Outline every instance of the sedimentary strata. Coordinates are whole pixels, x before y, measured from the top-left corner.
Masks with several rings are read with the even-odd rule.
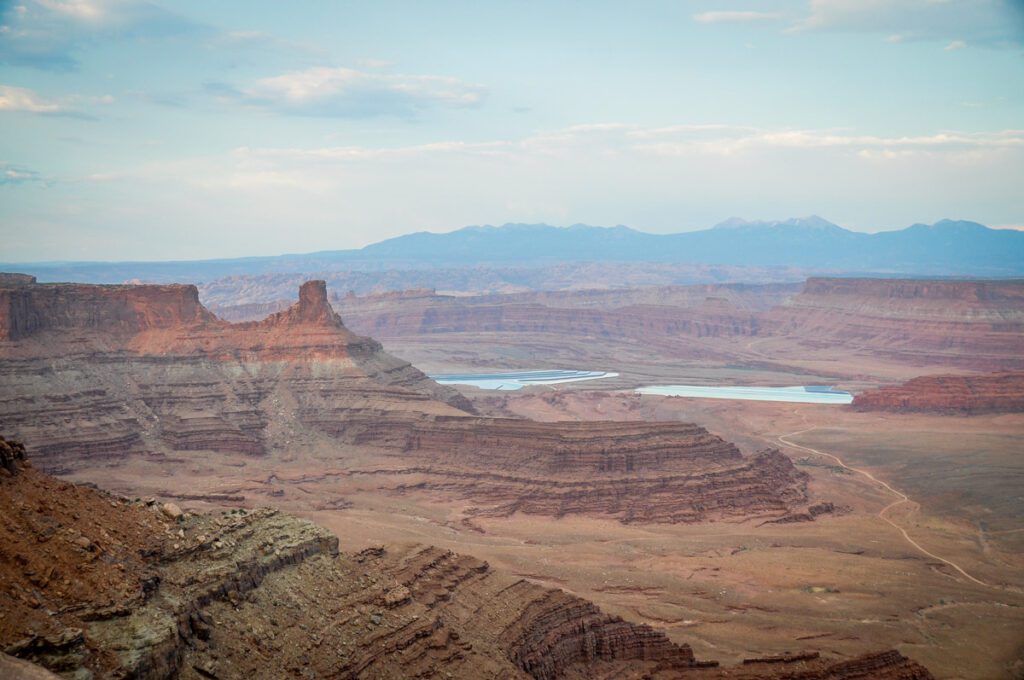
[[[876,678],[928,680],[927,670],[893,651],[837,662],[803,655],[774,664],[751,664],[735,669],[720,669],[712,662],[698,662],[687,645],[674,643],[656,630],[606,614],[586,600],[495,571],[478,559],[427,546],[378,546],[350,552],[340,552],[338,539],[316,525],[268,509],[196,515],[171,504],[120,498],[50,478],[17,460],[14,473],[0,477],[0,557],[5,567],[0,573],[0,650],[68,677],[198,678],[363,677],[639,678],[718,677],[831,679]],[[16,668],[27,677],[43,677],[38,669],[0,659],[0,668]]]
[[[230,324],[217,319],[200,304],[194,286],[115,286],[0,284],[0,420],[10,433],[35,441],[40,462],[51,469],[73,468],[87,461],[117,459],[150,452],[219,450],[259,456],[281,442],[280,423],[299,411],[338,415],[350,407],[454,415],[472,407],[456,391],[433,382],[409,364],[385,353],[376,341],[350,333],[330,307],[322,281],[304,284],[297,304],[258,323]]]
[[[818,350],[839,348],[856,353],[896,360],[906,365],[916,366],[941,364],[981,370],[1024,369],[1024,281],[953,281],[939,280],[810,278],[801,293],[767,314],[764,320],[767,335],[792,337],[805,347]]]
[[[730,337],[757,334],[758,321],[755,313],[760,297],[781,301],[778,287],[765,287],[763,294],[754,287],[732,286],[693,286],[689,287],[645,289],[629,291],[583,291],[568,293],[538,293],[465,297],[429,295],[346,297],[336,301],[352,326],[380,338],[409,337],[459,333],[492,333],[578,335],[612,338],[643,338],[649,341],[681,337]]]
[[[384,449],[384,456],[399,460],[373,472],[396,477],[397,490],[435,489],[477,501],[480,513],[504,515],[519,512],[560,517],[569,514],[606,515],[628,522],[694,522],[712,519],[754,517],[777,518],[803,514],[807,500],[806,475],[796,469],[788,458],[776,450],[766,450],[752,456],[742,456],[736,446],[696,425],[684,423],[608,422],[535,422],[511,419],[442,417],[426,421],[352,422],[339,423],[338,437],[357,443],[371,443]]]
[[[639,343],[657,356],[715,361],[767,367],[793,360],[838,360],[856,365],[858,357],[906,366],[945,366],[983,371],[1024,369],[1024,281],[874,279],[818,278],[796,286],[708,285],[609,290],[583,290],[495,295],[453,296],[424,291],[335,298],[335,303],[353,329],[408,348],[431,348],[423,356],[439,355],[462,362],[467,347],[503,345],[523,347],[509,356],[518,357],[523,350],[551,352],[563,345],[584,356],[609,347],[627,348]],[[224,313],[240,320],[284,304],[278,300],[261,306],[222,307]],[[579,347],[582,338],[600,339],[600,348]],[[450,346],[446,343],[466,343],[466,347]]]
[[[97,286],[14,284],[0,287],[7,341],[0,344],[0,423],[16,436],[35,440],[41,466],[69,473],[139,459],[173,462],[194,451],[276,461],[294,456],[295,440],[324,452],[320,459],[345,468],[349,475],[370,474],[385,491],[407,493],[419,490],[473,500],[482,514],[602,515],[628,522],[691,522],[723,518],[777,519],[807,514],[807,478],[776,450],[744,457],[735,446],[695,425],[678,423],[536,423],[526,420],[473,417],[468,401],[453,389],[436,384],[407,363],[386,354],[375,340],[350,333],[330,306],[323,281],[303,284],[297,303],[258,322],[228,323],[214,317],[200,303],[192,286]],[[235,490],[204,490],[209,498],[241,495]],[[167,488],[167,493],[187,494],[192,490]]]
[[[862,411],[879,411],[915,413],[932,413],[954,415],[970,415],[996,413],[1015,413],[1024,412],[1024,372],[1002,372],[982,375],[939,375],[918,377],[899,385],[886,386],[858,394],[854,397],[853,408]]]

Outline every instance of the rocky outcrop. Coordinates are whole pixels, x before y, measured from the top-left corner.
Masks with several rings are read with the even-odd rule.
[[[183,451],[221,451],[260,456],[285,443],[279,429],[267,430],[273,416],[286,418],[298,411],[339,419],[351,407],[457,415],[472,407],[456,390],[436,384],[408,363],[386,354],[377,341],[350,333],[328,303],[324,282],[309,282],[301,287],[299,303],[260,322],[232,324],[217,319],[200,304],[194,286],[96,286],[47,284],[0,286],[0,315],[4,340],[0,344],[0,419],[9,432],[36,442],[39,460],[47,469],[70,469],[90,461],[130,458],[137,455]]]
[[[638,345],[662,360],[693,359],[792,372],[788,362],[815,362],[815,366],[846,367],[854,376],[861,365],[869,376],[877,364],[918,367],[937,366],[984,371],[1024,369],[1024,281],[820,278],[798,285],[702,285],[623,289],[539,291],[480,295],[446,295],[414,290],[406,294],[344,295],[333,298],[350,327],[425,358],[444,357],[450,363],[510,364],[528,352],[533,355],[624,361]],[[224,313],[238,319],[270,307],[222,307]]]
[[[566,669],[583,666],[597,660],[610,661],[633,660],[638,665],[684,669],[696,664],[690,647],[673,644],[661,633],[647,626],[633,624],[603,613],[594,604],[558,590],[549,590],[539,593],[537,587],[520,580],[512,587],[519,590],[517,599],[528,603],[521,614],[502,629],[500,638],[506,641],[509,657],[519,669],[540,680],[552,680],[566,675]]]
[[[589,601],[498,572],[481,560],[428,546],[377,546],[342,554],[337,538],[316,525],[267,509],[206,515],[170,512],[154,501],[132,501],[61,482],[20,464],[18,476],[1,478],[0,569],[0,648],[23,661],[0,659],[0,668],[16,668],[27,677],[45,677],[39,666],[69,677],[181,678],[380,677],[629,678],[674,677],[693,672],[705,677],[840,679],[877,678],[928,680],[928,671],[892,651],[837,663],[808,657],[791,659],[784,670],[765,663],[719,670],[713,662],[697,662],[689,646],[672,642],[661,632],[605,613]]]
[[[853,407],[860,411],[883,411],[901,413],[931,413],[951,415],[968,415],[1024,412],[1024,372],[1003,372],[981,375],[939,375],[918,377],[899,385],[886,386],[858,394],[854,397]]]
[[[60,676],[54,674],[38,665],[16,658],[0,652],[0,676],[9,680],[59,680]]]
[[[18,273],[0,272],[0,285],[8,286],[11,285],[23,285],[34,284],[37,280],[35,276]]]
[[[71,473],[140,458],[167,463],[186,461],[189,451],[280,460],[292,456],[292,437],[330,452],[328,460],[351,476],[368,475],[386,492],[443,494],[476,501],[478,514],[600,515],[628,522],[693,522],[726,518],[757,518],[763,521],[806,515],[806,477],[776,450],[744,458],[735,446],[695,425],[680,423],[551,423],[472,417],[466,400],[451,388],[439,386],[407,363],[385,354],[377,341],[348,332],[329,303],[324,282],[304,283],[297,303],[260,321],[231,324],[212,317],[195,299],[195,288],[153,287],[153,309],[140,305],[149,287],[41,286],[0,289],[23,292],[30,304],[16,324],[22,339],[0,344],[0,419],[15,435],[37,441],[38,458],[43,468]],[[126,320],[106,333],[91,320],[113,316]],[[54,313],[59,320],[27,323],[45,313]],[[212,492],[223,497],[244,495],[228,489]],[[78,299],[85,308],[60,311]],[[109,297],[114,310],[101,307]]]
[[[790,336],[805,347],[817,350],[839,348],[873,357],[882,357],[913,366],[942,364],[980,370],[1024,369],[1024,281],[973,281],[810,278],[801,293],[767,315],[764,321],[768,334]]]
[[[425,675],[454,673],[459,677],[500,674],[510,677],[561,677],[567,669],[602,659],[638,678],[644,669],[688,667],[694,658],[688,647],[672,644],[662,634],[606,614],[581,599],[493,572],[486,563],[439,549],[415,546],[396,551],[377,549],[339,557],[337,539],[316,525],[269,510],[237,511],[217,516],[184,515],[172,520],[159,504],[128,501],[59,482],[30,469],[16,480],[0,482],[5,518],[0,554],[22,573],[3,572],[0,589],[6,615],[0,622],[0,643],[8,652],[64,673],[86,668],[102,677],[282,677],[306,667],[321,675],[407,677],[414,668]],[[90,582],[70,585],[67,576],[85,571]]]
[[[14,284],[0,280],[0,341],[17,341],[48,331],[75,334],[92,331],[107,336],[126,336],[155,330],[188,327],[211,322],[216,318],[200,304],[195,286],[177,285],[151,286],[95,286],[64,284]]]
[[[797,470],[788,458],[775,449],[744,458],[732,444],[693,424],[628,422],[542,423],[505,419],[438,419],[430,422],[371,424],[338,434],[386,446],[401,463],[378,469],[375,474],[396,477],[396,490],[405,492],[420,489],[446,492],[478,502],[477,514],[506,516],[517,512],[558,517],[573,514],[609,516],[624,522],[693,522],[729,518],[781,518],[802,513],[808,500],[805,474]]]
[[[19,462],[25,460],[25,450],[24,445],[19,442],[13,441],[8,441],[0,436],[0,469],[6,472],[8,476],[12,476],[18,472],[19,468]]]

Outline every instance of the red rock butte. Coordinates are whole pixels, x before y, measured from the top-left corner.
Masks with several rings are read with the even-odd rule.
[[[952,415],[973,415],[991,413],[1024,413],[1024,372],[1002,372],[982,375],[938,375],[918,377],[899,385],[886,386],[855,395],[853,407],[860,411],[883,411],[903,413],[932,413]]]

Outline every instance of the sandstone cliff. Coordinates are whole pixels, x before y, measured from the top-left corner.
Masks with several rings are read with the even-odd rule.
[[[756,335],[759,327],[757,313],[780,301],[791,291],[783,286],[707,285],[626,290],[538,292],[504,295],[459,296],[429,295],[345,297],[336,301],[354,328],[381,338],[425,338],[446,334],[498,333],[525,336],[543,334],[567,337],[591,336],[616,340],[641,339],[647,343],[676,347],[682,339],[735,337]]]
[[[297,303],[260,321],[230,324],[215,318],[198,302],[195,289],[188,286],[119,286],[13,285],[0,288],[8,313],[9,340],[0,344],[0,422],[14,435],[36,441],[40,466],[70,474],[142,460],[157,464],[197,462],[211,453],[265,460],[263,475],[305,475],[329,465],[350,479],[368,478],[381,492],[441,494],[475,501],[478,514],[593,514],[631,522],[693,522],[726,518],[776,520],[808,515],[807,477],[777,450],[746,457],[733,445],[695,425],[676,423],[549,423],[473,417],[466,399],[450,388],[438,385],[407,363],[384,353],[377,341],[348,332],[328,302],[324,283],[304,283]],[[254,485],[245,460],[216,474],[223,483]],[[314,461],[293,462],[313,449],[319,452]]]
[[[805,347],[815,350],[827,349],[834,353],[837,348],[872,357],[882,357],[912,366],[941,364],[983,370],[1024,369],[1024,281],[973,281],[810,278],[802,292],[768,314],[765,319],[768,334],[790,336]]]
[[[893,651],[834,662],[806,653],[778,663],[751,663],[735,669],[720,669],[712,662],[697,662],[687,645],[673,643],[656,630],[608,615],[586,600],[495,571],[485,562],[428,546],[381,546],[341,553],[338,539],[319,527],[269,509],[196,516],[171,505],[120,498],[49,478],[18,460],[14,473],[0,476],[0,562],[0,649],[68,677],[163,679],[321,677],[651,678],[701,677],[838,679],[873,678],[928,680],[926,669]],[[45,677],[39,671],[0,659],[0,668],[15,669],[26,677]]]
[[[982,281],[810,278],[802,287],[726,285],[518,293],[505,295],[449,296],[435,294],[347,296],[335,300],[353,329],[408,347],[427,347],[454,362],[464,357],[444,348],[442,341],[514,346],[510,356],[597,341],[598,346],[579,349],[585,357],[640,344],[658,357],[697,359],[768,367],[765,362],[816,361],[857,365],[877,361],[904,366],[945,366],[987,371],[1024,369],[1024,281]],[[227,308],[226,313],[244,314],[246,310]]]
[[[118,458],[151,451],[223,450],[258,455],[282,443],[271,425],[273,412],[282,412],[282,401],[296,411],[341,414],[346,408],[371,403],[379,410],[457,414],[472,408],[458,392],[435,383],[409,364],[384,352],[378,342],[349,332],[328,303],[324,283],[313,281],[301,286],[299,303],[258,323],[230,324],[217,319],[200,304],[194,286],[0,285],[0,419],[10,432],[36,442],[42,464],[52,468],[69,467],[95,458]]]
[[[1004,372],[982,375],[939,375],[918,377],[899,385],[886,386],[856,395],[852,406],[859,411],[877,411],[931,413],[955,415],[971,415],[993,413],[1015,413],[1024,412],[1024,372]]]
[[[718,519],[759,517],[769,519],[800,515],[808,505],[807,476],[777,449],[744,457],[734,445],[696,425],[685,423],[603,422],[539,422],[494,418],[444,418],[421,421],[380,421],[351,419],[335,424],[337,435],[344,440],[383,448],[381,460],[398,459],[371,471],[376,475],[395,478],[396,490],[439,490],[478,502],[477,514],[506,515],[519,512],[559,517],[571,514],[610,516],[625,522],[694,522]]]

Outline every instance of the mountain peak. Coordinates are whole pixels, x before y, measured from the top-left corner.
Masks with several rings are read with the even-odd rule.
[[[795,217],[784,220],[762,220],[750,221],[737,217],[731,217],[713,227],[713,229],[772,229],[783,228],[822,231],[848,231],[841,227],[817,215],[811,215],[806,217]]]

